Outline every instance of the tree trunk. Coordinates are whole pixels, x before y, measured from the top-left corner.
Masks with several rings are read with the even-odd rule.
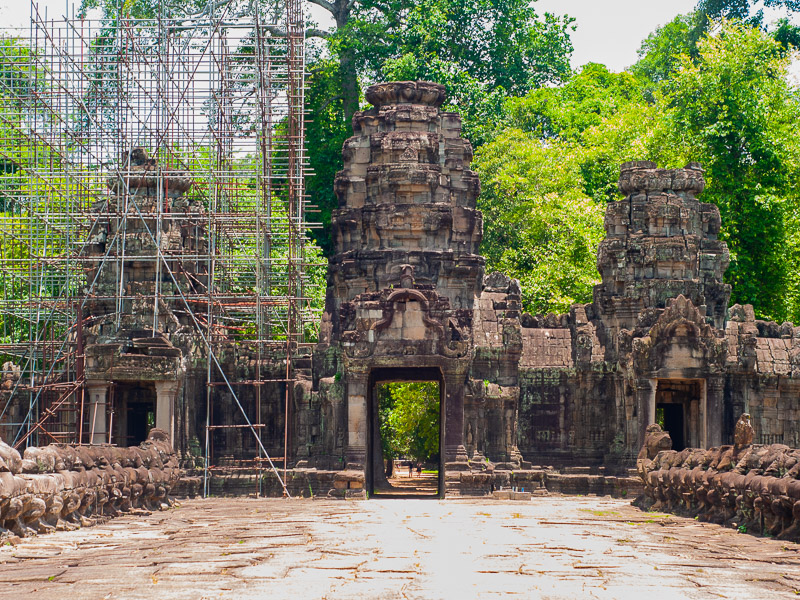
[[[360,92],[357,74],[355,53],[346,43],[339,53],[339,62],[342,85],[343,109],[345,122],[349,125],[355,112],[359,109]],[[348,25],[349,17],[348,0],[337,0],[335,4],[336,11],[334,15],[338,32],[342,30]]]
[[[359,99],[360,93],[355,64],[354,54],[351,50],[347,49],[340,53],[340,67],[342,79],[342,90],[344,118],[349,127],[352,120],[353,115],[359,108]]]

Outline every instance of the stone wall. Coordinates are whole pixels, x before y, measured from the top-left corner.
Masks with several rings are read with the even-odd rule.
[[[137,447],[123,448],[108,446],[73,446],[56,444],[44,447],[28,447],[23,455],[0,440],[0,539],[16,536],[20,537],[93,525],[99,520],[138,510],[159,510],[171,506],[170,491],[180,477],[177,458],[164,431],[153,428],[148,439]]]

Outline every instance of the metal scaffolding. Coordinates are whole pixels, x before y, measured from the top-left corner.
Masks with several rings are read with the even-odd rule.
[[[101,267],[119,274],[115,292],[97,289],[97,257],[86,251],[98,236],[98,203],[110,196],[108,179],[125,167],[120,158],[139,146],[157,160],[157,176],[185,171],[194,182],[187,195],[204,210],[188,217],[202,222],[207,241],[193,254],[169,255],[155,238],[156,255],[135,257],[158,264],[152,308],[155,331],[159,301],[182,305],[207,345],[206,458],[218,425],[211,419],[214,389],[225,387],[242,410],[245,426],[259,436],[259,410],[251,420],[240,405],[235,387],[252,386],[257,397],[267,378],[261,368],[262,359],[279,354],[285,357],[286,418],[293,377],[292,358],[307,342],[305,334],[320,318],[308,272],[319,256],[309,242],[304,179],[307,169],[304,141],[304,38],[301,0],[288,0],[271,14],[254,7],[247,15],[232,13],[231,4],[210,2],[201,15],[132,19],[121,15],[112,19],[49,18],[32,3],[30,26],[26,32],[6,30],[0,40],[0,363],[7,363],[0,386],[0,436],[17,446],[55,442],[87,443],[93,421],[85,406],[83,332],[92,319],[86,307],[100,300],[114,306],[117,326],[141,293],[125,283],[123,272],[127,263],[124,230],[128,212],[115,213],[109,201],[102,217],[124,234],[105,241]],[[248,381],[229,381],[215,355],[222,347],[257,356],[255,369]],[[178,285],[161,288],[159,282],[175,278],[186,261],[202,265],[208,281],[186,294]],[[153,236],[158,236],[170,220],[186,219],[188,213],[172,214],[159,203]],[[22,420],[11,418],[10,406],[26,406]],[[259,439],[259,457],[267,453]]]

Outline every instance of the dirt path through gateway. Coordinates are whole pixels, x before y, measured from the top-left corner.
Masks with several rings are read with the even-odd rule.
[[[759,599],[796,598],[800,587],[800,545],[760,538],[678,517],[641,512],[622,500],[588,497],[547,497],[524,503],[483,500],[390,500],[350,502],[326,500],[214,499],[183,501],[182,508],[143,517],[127,516],[97,527],[24,540],[17,546],[0,548],[0,597],[19,599],[143,598],[400,599],[544,598],[555,599],[599,598],[688,599],[722,598]]]

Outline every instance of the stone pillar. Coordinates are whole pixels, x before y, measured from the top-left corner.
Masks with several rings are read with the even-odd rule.
[[[156,403],[155,426],[167,432],[171,443],[175,446],[175,406],[176,398],[179,386],[179,381],[175,380],[155,381],[156,395]]]
[[[89,444],[95,444],[108,443],[107,412],[107,398],[109,386],[109,382],[89,382],[86,386],[86,391],[89,402]]]
[[[462,379],[460,385],[458,380],[446,378],[443,383],[445,387],[444,396],[445,400],[444,423],[444,449],[445,453],[444,460],[446,470],[469,470],[467,450],[464,445],[464,398],[465,386]]]
[[[364,470],[366,464],[366,454],[368,437],[367,390],[368,384],[366,378],[357,377],[348,381],[346,394],[347,400],[347,444],[346,457],[348,469]]]
[[[637,448],[641,448],[644,443],[645,431],[647,426],[655,422],[657,380],[649,378],[638,378],[636,382],[637,414],[638,427],[637,444]]]
[[[715,446],[720,446],[722,443],[723,409],[724,401],[724,378],[719,376],[709,377],[706,381],[705,400],[706,398],[705,423],[705,441],[704,446],[707,448]]]

